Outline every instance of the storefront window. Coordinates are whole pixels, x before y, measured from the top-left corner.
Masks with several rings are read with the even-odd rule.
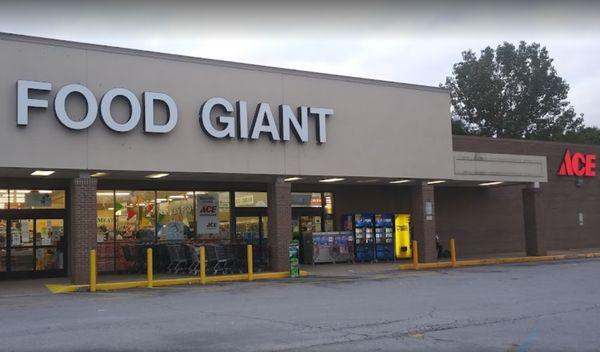
[[[116,222],[115,227],[116,231],[115,252],[115,266],[117,271],[124,271],[139,270],[144,256],[144,245],[155,241],[156,221],[156,192],[152,191],[127,191],[117,190],[115,193],[115,216]]]
[[[324,193],[325,203],[325,207],[324,207],[326,215],[327,214],[333,214],[333,194],[329,192],[325,192],[327,193]]]
[[[333,212],[333,194],[325,191],[324,196],[325,203],[324,210],[325,215],[324,224],[324,231],[333,231],[334,229]]]
[[[8,207],[8,202],[9,198],[8,194],[8,190],[4,189],[0,189],[0,209],[7,209]]]
[[[155,191],[123,191],[117,190],[115,194],[116,198],[115,208],[116,226],[116,240],[135,240],[139,242],[155,241],[155,221]]]
[[[114,191],[97,191],[97,243],[108,242],[114,240]]]
[[[322,193],[301,193],[293,192],[291,195],[291,203],[292,207],[322,207]]]
[[[217,239],[226,240],[230,239],[230,209],[229,192],[214,192],[198,191],[195,193],[196,199],[196,239]]]
[[[65,190],[12,190],[8,191],[9,209],[65,209]],[[3,203],[3,199],[4,199],[2,191],[0,191],[0,203]]]
[[[267,192],[235,192],[235,207],[267,207]]]
[[[167,240],[183,240],[192,239],[194,234],[194,192],[190,191],[158,191],[156,202],[158,206],[158,239],[162,241]]]
[[[109,191],[99,190],[97,194],[97,268],[99,272],[113,271],[115,267],[115,251],[114,228],[114,191]]]

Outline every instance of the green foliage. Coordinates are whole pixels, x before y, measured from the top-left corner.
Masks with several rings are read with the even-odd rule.
[[[585,127],[575,132],[569,132],[557,139],[560,141],[585,144],[600,144],[600,129],[596,127]]]
[[[535,43],[528,45],[522,41],[518,47],[506,42],[494,49],[486,47],[478,57],[470,50],[462,53],[463,61],[453,65],[453,76],[447,78],[445,86],[451,90],[453,130],[460,134],[469,134],[496,137],[556,140],[564,138],[569,134],[574,137],[582,127],[583,120],[582,115],[577,116],[574,109],[566,99],[570,88],[562,78],[558,76],[546,49]]]

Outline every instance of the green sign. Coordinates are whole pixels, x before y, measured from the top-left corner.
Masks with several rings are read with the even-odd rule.
[[[300,275],[299,260],[299,244],[298,240],[293,240],[290,242],[289,249],[290,271],[290,277],[295,278],[299,277]]]

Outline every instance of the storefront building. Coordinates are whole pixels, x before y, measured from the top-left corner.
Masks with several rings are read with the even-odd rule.
[[[97,249],[100,272],[124,272],[139,269],[135,256],[138,248],[178,242],[192,249],[199,244],[225,244],[224,250],[236,252],[245,243],[253,243],[259,270],[288,270],[288,243],[316,231],[341,231],[345,214],[376,213],[405,214],[410,217],[410,235],[420,243],[420,260],[436,261],[435,234],[445,243],[451,236],[457,239],[463,254],[525,251],[530,255],[544,254],[547,250],[599,246],[595,209],[600,193],[595,174],[596,147],[537,142],[460,137],[451,137],[448,90],[439,88],[298,71],[14,35],[0,33],[0,149],[0,278],[68,275],[76,283],[87,281],[90,249]],[[176,246],[166,245],[161,268],[178,271]],[[565,168],[566,153],[571,161]]]

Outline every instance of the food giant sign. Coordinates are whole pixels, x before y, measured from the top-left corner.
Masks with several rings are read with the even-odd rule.
[[[99,113],[104,123],[110,130],[122,133],[131,131],[137,126],[143,115],[144,133],[167,134],[175,128],[178,120],[177,104],[173,98],[164,93],[145,91],[142,96],[143,106],[133,92],[125,88],[112,88],[103,95],[99,104],[91,90],[80,84],[68,84],[59,89],[54,99],[54,110],[56,117],[62,125],[73,130],[85,130],[94,123]],[[316,118],[316,142],[321,144],[327,141],[326,120],[335,113],[331,108],[300,106],[295,113],[289,105],[279,105],[279,125],[278,127],[270,104],[262,102],[257,105],[252,123],[248,122],[248,103],[242,100],[236,102],[236,109],[228,99],[213,96],[200,106],[199,121],[202,130],[209,136],[217,139],[232,138],[257,140],[265,133],[271,141],[290,141],[292,133],[298,142],[305,143],[309,141],[309,117]],[[17,126],[28,126],[30,108],[48,109],[48,100],[30,98],[30,91],[47,92],[52,90],[52,83],[37,81],[17,80]],[[67,113],[66,102],[71,95],[81,97],[85,102],[87,110],[85,116],[75,118]],[[119,122],[112,116],[111,109],[113,102],[117,98],[124,99],[129,105],[130,115],[126,122]],[[161,103],[166,106],[167,114],[166,122],[161,124],[156,123],[154,113],[154,103]]]
[[[566,150],[564,155],[563,160],[559,168],[558,175],[563,176],[567,176],[590,177],[596,176],[596,154],[585,154],[578,152],[572,154],[570,150]]]

